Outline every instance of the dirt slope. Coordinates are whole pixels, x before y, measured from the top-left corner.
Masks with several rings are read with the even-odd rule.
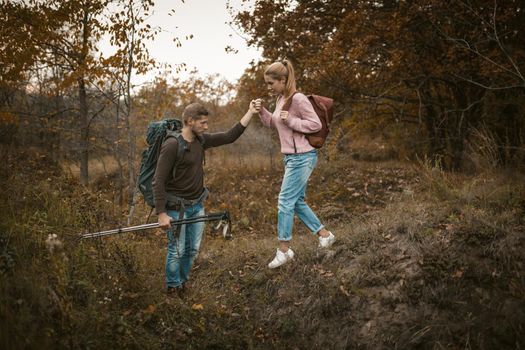
[[[340,162],[320,167],[312,178],[308,200],[339,240],[329,251],[319,251],[313,238],[298,221],[293,246],[298,258],[295,262],[274,272],[265,268],[275,251],[275,208],[280,179],[280,170],[252,174],[248,171],[216,175],[209,184],[219,193],[209,207],[229,201],[237,221],[235,239],[229,243],[217,238],[208,238],[196,267],[191,296],[185,302],[201,306],[206,325],[202,335],[208,340],[204,344],[217,347],[290,348],[366,348],[370,349],[447,348],[518,348],[523,345],[523,327],[525,319],[523,260],[523,193],[509,187],[497,199],[481,193],[468,201],[459,194],[447,193],[440,195],[433,185],[441,175],[394,163]],[[239,193],[229,198],[219,197],[228,191],[219,186],[229,183],[242,183]],[[492,203],[503,198],[518,205],[510,215],[508,207],[492,208]],[[486,184],[495,188],[502,184]]]
[[[79,242],[77,232],[108,229],[119,224],[124,216],[112,202],[113,177],[100,178],[91,189],[82,187],[56,169],[48,173],[43,166],[36,173],[30,162],[14,162],[1,184],[6,197],[0,200],[0,347],[6,349],[31,348],[228,349],[459,349],[522,349],[525,345],[525,276],[524,272],[525,192],[522,176],[515,172],[497,172],[474,176],[443,173],[437,169],[391,162],[367,162],[341,158],[327,163],[323,158],[311,179],[307,200],[330,230],[337,235],[337,242],[330,250],[317,250],[317,240],[297,221],[292,246],[296,253],[295,262],[273,271],[266,268],[276,249],[275,229],[281,169],[240,159],[237,163],[219,167],[214,157],[206,163],[207,182],[213,194],[207,204],[208,212],[227,209],[232,213],[234,239],[226,241],[209,226],[184,299],[167,299],[164,292],[165,236],[160,230]],[[50,250],[49,237],[55,233],[61,243]],[[137,222],[147,216],[147,209],[137,207]]]

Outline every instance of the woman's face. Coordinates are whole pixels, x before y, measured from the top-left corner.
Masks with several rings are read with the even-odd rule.
[[[283,94],[285,89],[285,78],[278,79],[274,79],[271,77],[265,74],[264,78],[268,88],[272,93],[277,94]]]

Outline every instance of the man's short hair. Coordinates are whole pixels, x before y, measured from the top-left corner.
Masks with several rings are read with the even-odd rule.
[[[184,123],[185,125],[191,119],[196,120],[200,119],[204,116],[208,116],[209,114],[208,110],[201,104],[199,103],[192,103],[187,106],[184,110],[182,115]]]

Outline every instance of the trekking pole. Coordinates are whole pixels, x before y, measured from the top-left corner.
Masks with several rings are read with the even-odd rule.
[[[231,238],[230,227],[231,222],[229,212],[224,210],[224,212],[212,213],[211,214],[178,220],[171,220],[171,226],[189,224],[198,222],[213,221],[220,221],[215,228],[216,229],[223,225],[223,234],[224,238],[229,239]],[[151,229],[160,227],[158,223],[151,223],[136,226],[126,227],[97,232],[81,234],[81,239],[85,239],[108,236],[109,235],[124,233],[140,231]]]

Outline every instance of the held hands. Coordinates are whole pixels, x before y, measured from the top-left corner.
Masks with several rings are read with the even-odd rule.
[[[240,122],[245,128],[249,124],[254,114],[258,113],[261,109],[261,105],[262,105],[261,99],[255,99],[257,100],[252,100],[249,105],[249,108],[245,115],[241,118]]]
[[[165,229],[171,228],[170,227],[172,218],[165,212],[163,212],[158,215],[158,221],[160,228]]]
[[[262,107],[262,100],[260,99],[255,99],[250,102],[249,111],[250,113],[254,114],[260,112],[260,111]]]

